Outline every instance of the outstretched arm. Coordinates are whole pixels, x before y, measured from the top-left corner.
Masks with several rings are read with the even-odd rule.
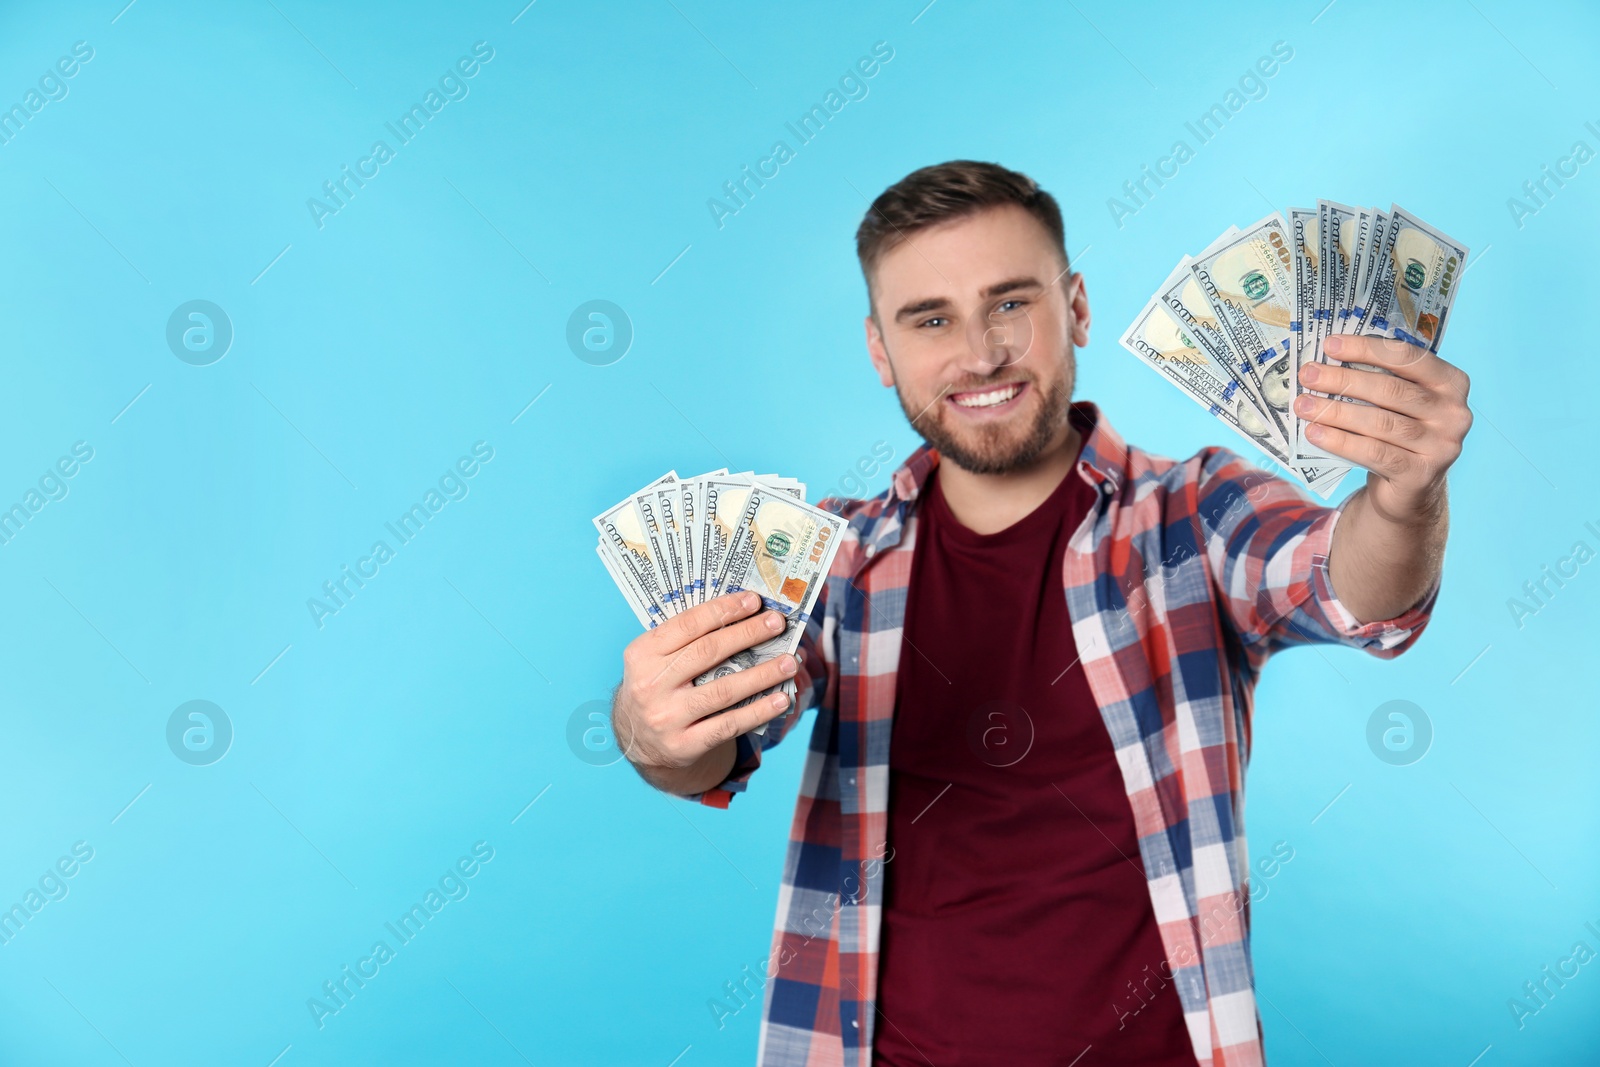
[[[1329,549],[1329,576],[1341,602],[1362,623],[1393,618],[1419,602],[1439,576],[1448,527],[1446,472],[1459,454],[1473,419],[1466,400],[1470,380],[1463,371],[1424,349],[1401,341],[1375,337],[1333,335],[1324,342],[1324,352],[1344,362],[1367,363],[1391,371],[1387,374],[1311,362],[1301,368],[1300,382],[1321,392],[1368,401],[1358,405],[1303,393],[1295,402],[1295,412],[1312,423],[1306,436],[1318,446],[1369,470],[1367,482],[1345,505]]]

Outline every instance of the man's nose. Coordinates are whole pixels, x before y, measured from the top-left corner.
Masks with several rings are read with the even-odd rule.
[[[991,311],[969,317],[964,333],[965,351],[963,365],[975,374],[987,376],[1021,361],[1032,350],[1034,331],[1029,309],[1023,308],[1012,312]]]

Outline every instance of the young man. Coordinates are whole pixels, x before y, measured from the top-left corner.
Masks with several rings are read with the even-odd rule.
[[[1415,642],[1437,598],[1447,525],[1445,476],[1470,426],[1466,375],[1423,349],[1347,335],[1336,355],[1388,367],[1392,376],[1322,365],[1308,368],[1306,383],[1371,404],[1331,404],[1312,440],[1370,471],[1365,486],[1336,509],[1312,505],[1295,486],[1216,446],[1179,463],[1125,444],[1094,403],[1072,403],[1076,347],[1089,344],[1090,308],[1082,274],[1069,272],[1058,204],[1026,177],[992,164],[958,161],[915,171],[876,199],[856,236],[872,309],[865,325],[870,360],[925,440],[876,499],[825,503],[851,521],[796,662],[789,657],[695,688],[695,676],[782,625],[752,594],[729,594],[678,616],[628,645],[613,714],[618,742],[647,782],[722,807],[798,721],[778,697],[717,713],[796,674],[800,707],[817,709],[785,866],[760,1038],[763,1065],[1251,1065],[1263,1062],[1248,941],[1249,861],[1242,817],[1254,682],[1272,652],[1306,642],[1339,643],[1391,658]]]

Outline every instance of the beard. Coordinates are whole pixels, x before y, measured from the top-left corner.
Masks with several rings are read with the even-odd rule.
[[[897,398],[910,424],[941,457],[974,474],[1003,474],[1030,466],[1043,454],[1066,421],[1070,402],[1073,375],[1070,367],[1045,390],[1036,378],[1028,378],[1029,392],[1039,396],[1030,421],[1023,422],[1020,416],[1003,423],[968,426],[951,426],[948,420],[943,395],[931,404],[924,402],[913,406],[896,380]],[[949,392],[983,388],[983,382]]]

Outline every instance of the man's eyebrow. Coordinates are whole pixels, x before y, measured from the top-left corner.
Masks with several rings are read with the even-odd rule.
[[[920,314],[949,307],[951,302],[946,297],[934,297],[906,304],[895,313],[895,322],[901,322]],[[994,284],[985,288],[980,295],[987,299],[1020,289],[1031,288],[1043,288],[1038,279],[1031,276],[1018,276]]]

